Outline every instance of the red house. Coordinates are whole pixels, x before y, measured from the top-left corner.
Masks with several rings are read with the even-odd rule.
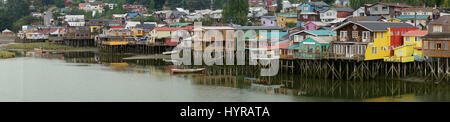
[[[393,48],[395,48],[403,45],[403,34],[407,33],[409,31],[417,30],[420,28],[414,27],[392,27],[394,28],[390,28],[391,39],[390,42],[391,42],[390,46]],[[393,49],[392,52],[393,54]]]

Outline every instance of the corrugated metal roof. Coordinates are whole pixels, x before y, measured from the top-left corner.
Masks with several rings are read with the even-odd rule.
[[[368,30],[373,31],[379,31],[383,32],[388,31],[387,28],[395,28],[402,27],[406,28],[411,27],[409,28],[414,28],[414,26],[410,24],[406,23],[394,22],[387,22],[369,21],[362,21],[354,22],[350,21],[350,22],[345,23],[337,27],[332,31],[334,31],[351,23],[362,26]]]

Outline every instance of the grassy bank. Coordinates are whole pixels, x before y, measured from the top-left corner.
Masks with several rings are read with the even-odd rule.
[[[32,50],[36,48],[43,48],[47,50],[68,50],[83,49],[79,47],[74,47],[65,45],[50,43],[23,43],[19,44],[11,44],[3,48],[8,49],[15,49],[28,50]]]
[[[4,51],[0,50],[0,59],[12,58],[15,57],[15,53],[10,52],[6,51]]]

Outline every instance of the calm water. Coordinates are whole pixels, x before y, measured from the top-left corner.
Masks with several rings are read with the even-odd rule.
[[[259,77],[252,73],[216,68],[209,68],[205,74],[189,75],[171,75],[169,71],[173,67],[171,63],[160,60],[133,60],[125,61],[121,59],[131,55],[119,55],[85,52],[83,53],[69,53],[26,56],[10,59],[0,59],[0,101],[127,101],[181,101],[185,102],[196,101],[235,102],[235,101],[252,102],[264,101],[275,102],[281,101],[294,102],[335,101],[450,101],[450,89],[445,86],[438,86],[421,83],[413,83],[401,81],[330,81],[306,79],[293,75],[281,74],[274,77]]]

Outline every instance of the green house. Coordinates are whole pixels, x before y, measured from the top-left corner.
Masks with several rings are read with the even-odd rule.
[[[299,50],[296,56],[298,56],[301,58],[318,58],[325,57],[327,53],[330,46],[330,44],[328,44],[332,41],[332,37],[328,36],[324,36],[320,37],[310,37],[300,42],[297,42],[298,48]]]

